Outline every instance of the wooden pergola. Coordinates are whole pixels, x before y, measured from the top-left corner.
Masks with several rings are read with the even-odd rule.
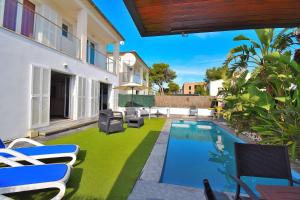
[[[176,34],[181,34],[201,32],[208,32],[232,30],[264,28],[291,27],[300,27],[300,0],[123,0],[133,19],[139,31],[142,36],[152,36]]]

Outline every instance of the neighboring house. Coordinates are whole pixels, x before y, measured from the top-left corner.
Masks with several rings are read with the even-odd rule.
[[[207,87],[207,83],[205,82],[187,82],[183,84],[182,89],[182,94],[187,94],[185,95],[191,94],[195,94],[196,90],[197,85],[198,86],[202,86]]]
[[[221,80],[210,81],[209,84],[209,95],[212,96],[217,96],[219,92],[223,87],[224,80],[220,79]]]
[[[128,52],[121,52],[120,55],[120,80],[119,78],[120,85],[125,84],[131,82],[137,83],[143,85],[147,87],[149,87],[149,68],[147,65],[139,55],[135,51],[132,51]],[[134,65],[130,67],[126,63],[126,57],[124,56],[126,53],[130,53],[134,55],[136,59],[136,61]],[[147,95],[149,94],[149,88],[144,90],[138,91],[134,91],[134,94]],[[133,92],[131,91],[120,91],[120,93],[126,94],[130,94]]]
[[[26,136],[26,132],[32,129],[48,126],[53,120],[64,119],[70,119],[74,120],[87,119],[98,116],[99,109],[117,108],[118,90],[111,89],[119,84],[118,72],[119,68],[119,45],[124,39],[98,9],[91,0],[0,0],[0,58],[1,62],[0,85],[1,96],[0,101],[0,138],[6,140]],[[113,59],[108,58],[106,50],[108,45],[113,46]]]

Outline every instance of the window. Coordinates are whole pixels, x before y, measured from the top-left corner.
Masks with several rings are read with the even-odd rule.
[[[87,48],[86,61],[90,64],[94,65],[95,63],[95,50],[96,46],[95,43],[94,43],[89,40],[87,40]]]
[[[191,90],[191,86],[189,86],[189,90]]]
[[[67,38],[72,41],[73,37],[72,32],[72,25],[70,23],[63,19],[62,22],[62,36],[66,37]]]
[[[62,35],[66,37],[68,37],[68,28],[69,30],[68,24],[67,26],[64,22],[62,25]]]

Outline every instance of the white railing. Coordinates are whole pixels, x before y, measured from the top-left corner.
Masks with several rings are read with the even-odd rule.
[[[66,30],[64,30],[59,26],[50,20],[36,12],[31,8],[27,7],[15,0],[0,0],[0,26],[10,30],[50,47],[62,52],[75,58],[80,59],[80,39],[79,39],[71,33]]]
[[[99,51],[93,47],[89,45],[88,44],[87,53],[87,60],[86,60],[89,64],[94,65],[108,72],[116,74],[116,70],[117,64],[114,59],[111,58]]]
[[[130,72],[121,72],[120,75],[120,82],[125,83],[131,82],[131,76]]]

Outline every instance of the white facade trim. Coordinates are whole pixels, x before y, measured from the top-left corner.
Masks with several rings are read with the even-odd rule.
[[[100,21],[98,18],[99,17],[97,17],[87,8],[86,7],[80,0],[75,0],[77,3],[78,4],[83,8],[86,10],[87,14],[95,20],[98,25],[116,41],[120,41],[105,25],[101,22]]]

